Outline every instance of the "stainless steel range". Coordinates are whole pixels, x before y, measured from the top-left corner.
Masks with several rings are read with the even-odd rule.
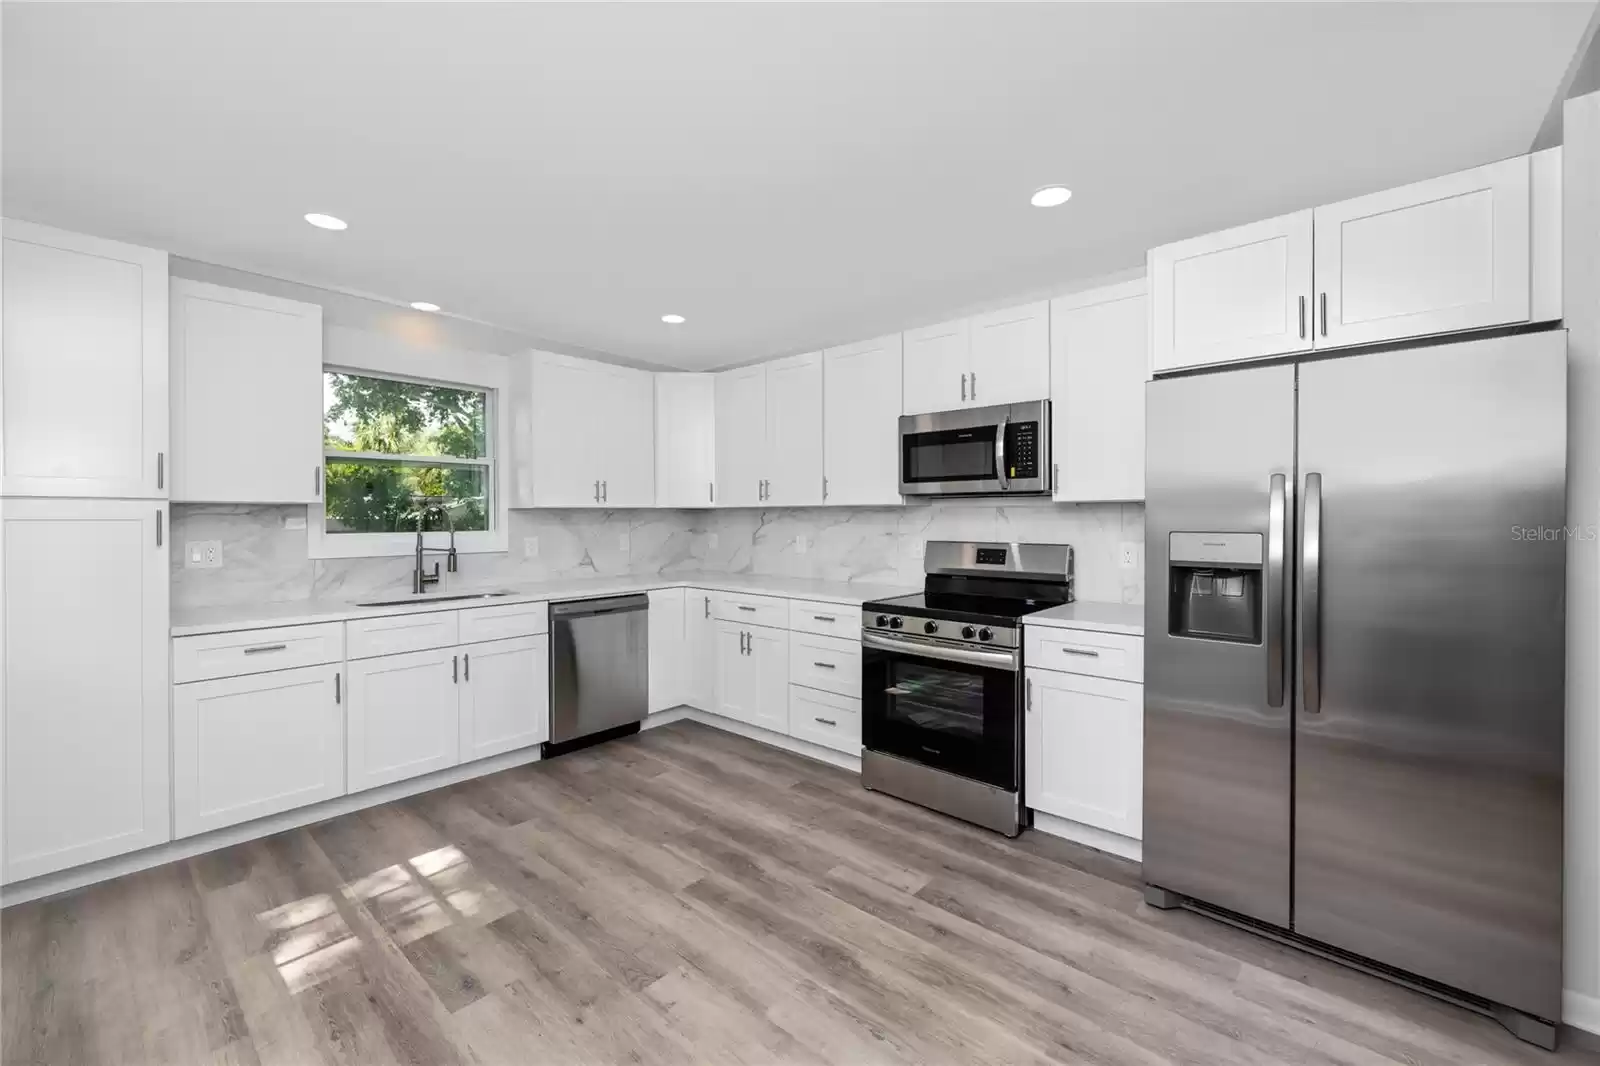
[[[1023,642],[1020,620],[1028,614],[1073,601],[1073,549],[1070,545],[930,541],[926,544],[924,593],[863,604],[863,785],[1015,837],[1028,823],[1022,791]]]

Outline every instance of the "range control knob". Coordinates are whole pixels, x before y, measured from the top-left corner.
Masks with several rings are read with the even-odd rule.
[[[938,623],[934,621],[927,621],[924,627],[926,633],[932,634],[938,632]]]
[[[992,631],[987,628],[981,628],[978,633],[978,639],[981,641],[988,641],[992,639],[993,635]]]
[[[879,627],[885,627],[889,625],[889,618],[885,615],[878,615],[875,620],[875,625]]]
[[[900,629],[903,624],[901,617],[894,617],[889,620],[888,624],[891,629]]]
[[[961,632],[962,637],[966,639],[972,639],[975,635],[975,629],[971,626],[965,626]]]

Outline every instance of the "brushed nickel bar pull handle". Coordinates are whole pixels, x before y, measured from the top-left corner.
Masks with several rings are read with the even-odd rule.
[[[336,671],[335,678],[335,699],[336,705],[342,703],[341,686],[341,674]]]
[[[964,372],[961,376],[961,399],[964,403],[967,399],[967,376]]]
[[[972,372],[970,376],[970,399],[974,401],[977,399],[976,382],[976,373]]]
[[[832,727],[837,727],[837,721],[820,717],[814,717],[814,721]]]
[[[836,616],[814,615],[814,620],[830,623],[833,623],[837,621]]]
[[[1101,653],[1097,650],[1083,649],[1068,647],[1063,647],[1062,650],[1065,654],[1087,657],[1099,657]]]
[[[1299,324],[1299,337],[1303,340],[1306,336],[1306,296],[1302,294],[1298,298]]]
[[[821,661],[814,661],[813,664],[815,667],[832,670],[837,668],[837,664]]]
[[[164,452],[158,452],[157,459],[157,490],[164,489]]]
[[[1320,714],[1320,543],[1322,500],[1322,481],[1320,473],[1308,473],[1305,482],[1301,539],[1302,547],[1300,586],[1302,675],[1303,681],[1302,705],[1306,714]]]
[[[459,655],[452,655],[452,683],[459,683]]]
[[[1269,502],[1265,607],[1268,613],[1266,638],[1267,702],[1270,707],[1282,707],[1284,698],[1285,672],[1284,650],[1286,595],[1284,577],[1286,514],[1286,476],[1274,473],[1269,479]]]
[[[1031,712],[1033,708],[1033,689],[1031,677],[1026,680],[1026,707],[1027,711]]]
[[[741,605],[737,605],[737,610],[748,612],[753,612],[757,611],[757,608],[753,606]]]
[[[163,528],[164,512],[158,508],[156,515],[156,543],[157,547],[163,546]]]
[[[470,653],[463,653],[463,679],[470,682]]]
[[[286,650],[288,644],[284,643],[273,644],[256,646],[244,648],[242,653],[248,655],[271,652]]]
[[[1324,338],[1328,336],[1328,326],[1327,293],[1323,291],[1320,296],[1321,334]]]
[[[320,499],[322,495],[323,479],[322,474],[324,469],[319,465],[314,468],[314,495]]]
[[[601,496],[602,502],[608,502],[609,497],[607,480],[603,480],[601,483]]]
[[[704,604],[704,618],[710,618],[709,605],[709,596],[703,596]]]

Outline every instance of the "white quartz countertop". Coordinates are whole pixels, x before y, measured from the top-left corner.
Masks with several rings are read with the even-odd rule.
[[[1025,616],[1022,620],[1024,625],[1107,632],[1138,636],[1144,635],[1144,605],[1136,605],[1084,602],[1074,602]]]
[[[356,602],[317,599],[225,605],[173,610],[171,621],[172,636],[187,636],[270,627],[343,621],[351,619],[433,611],[454,610],[544,600],[581,599],[680,587],[722,592],[760,594],[857,606],[863,602],[917,592],[919,587],[852,583],[785,577],[685,571],[662,575],[568,578],[537,582],[474,587],[455,587],[411,597],[403,589],[388,593],[372,593],[363,600],[409,600],[405,604],[379,607],[363,606]],[[506,591],[511,594],[487,599],[444,600],[440,597],[482,591]]]

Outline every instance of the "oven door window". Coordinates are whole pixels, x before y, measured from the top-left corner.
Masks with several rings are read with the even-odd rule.
[[[875,650],[864,656],[864,743],[868,747],[1011,790],[1019,787],[1016,748],[1017,731],[1015,694],[1020,675],[1010,671],[952,663]]]
[[[995,432],[993,428],[967,428],[963,429],[908,434],[903,439],[902,473],[904,483],[917,483],[992,481],[996,479]]]

